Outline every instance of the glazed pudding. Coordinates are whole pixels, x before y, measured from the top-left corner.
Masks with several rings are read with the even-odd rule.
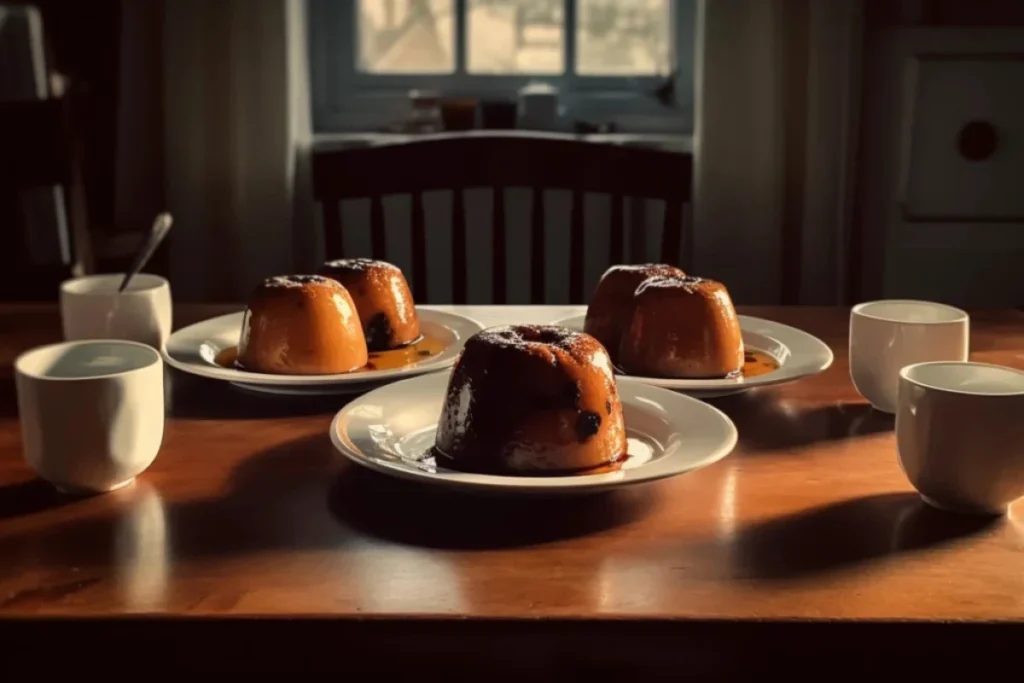
[[[607,350],[590,335],[555,326],[520,325],[489,328],[469,338],[449,382],[437,433],[436,448],[438,464],[470,472],[517,475],[569,474],[619,464],[626,458],[627,448],[623,414]]]
[[[321,268],[320,274],[337,281],[349,291],[359,316],[368,348],[371,352],[389,350],[410,344],[420,338],[420,325],[410,289],[402,272],[398,267],[384,261],[360,258],[329,261]]]
[[[726,287],[718,281],[696,277],[657,277],[644,281],[635,292],[632,313],[619,348],[619,364],[626,373],[641,376],[686,379],[716,379],[740,376],[744,365],[744,348],[739,320]]]
[[[622,334],[630,324],[634,294],[641,283],[652,277],[686,277],[682,270],[673,266],[662,264],[638,264],[634,265],[616,265],[609,268],[602,276],[595,290],[587,310],[584,331],[597,339],[608,351],[614,362],[618,362],[618,352],[620,347]]]
[[[237,362],[244,370],[273,374],[308,375],[348,373],[363,367],[368,361],[367,345],[353,301],[347,290],[335,280],[317,275],[274,276],[263,281],[253,292],[244,315]]]

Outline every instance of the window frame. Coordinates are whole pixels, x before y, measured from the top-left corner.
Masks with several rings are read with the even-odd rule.
[[[408,92],[413,89],[434,89],[447,97],[512,98],[523,85],[538,80],[558,86],[566,112],[565,119],[586,118],[597,124],[613,119],[622,130],[664,133],[688,133],[692,132],[695,0],[672,0],[671,47],[677,105],[669,107],[658,102],[652,92],[666,81],[665,76],[591,76],[574,74],[576,30],[564,31],[565,68],[562,74],[472,74],[465,71],[466,0],[455,0],[455,71],[450,74],[367,74],[357,69],[358,35],[356,20],[357,3],[353,0],[306,0],[314,131],[320,133],[377,131],[385,121],[400,118],[407,110]],[[564,0],[565,27],[575,27],[576,0]]]

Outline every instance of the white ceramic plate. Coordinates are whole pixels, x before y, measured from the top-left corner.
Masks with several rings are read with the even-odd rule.
[[[737,431],[731,420],[718,409],[686,396],[640,383],[619,384],[627,431],[629,459],[620,471],[600,474],[552,477],[532,477],[471,474],[438,467],[430,453],[435,441],[435,433],[449,379],[448,374],[432,374],[387,385],[353,400],[335,416],[330,429],[331,442],[343,454],[358,464],[389,475],[424,483],[482,492],[524,494],[542,493],[553,494],[592,492],[679,475],[717,462],[732,451],[737,441]]]
[[[332,375],[280,375],[251,372],[217,365],[213,360],[220,351],[238,344],[244,312],[232,313],[198,323],[182,329],[171,335],[166,344],[163,354],[167,363],[178,370],[198,376],[231,382],[245,389],[266,393],[293,395],[314,395],[364,392],[382,383],[449,368],[453,365],[467,338],[484,328],[480,323],[460,315],[421,308],[417,309],[423,334],[443,341],[445,348],[440,354],[401,368]]]
[[[638,382],[685,393],[700,398],[711,398],[738,393],[758,387],[789,382],[819,373],[829,368],[833,361],[833,352],[823,341],[801,330],[780,323],[740,314],[739,319],[745,347],[769,353],[781,364],[778,370],[753,377],[707,380],[655,378],[626,375],[616,375],[620,385],[631,382]],[[585,316],[579,315],[551,323],[577,330],[583,330]]]

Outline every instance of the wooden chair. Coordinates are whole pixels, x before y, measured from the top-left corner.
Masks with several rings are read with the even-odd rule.
[[[64,279],[87,271],[88,252],[84,190],[67,119],[67,105],[63,97],[41,100],[0,103],[0,149],[4,150],[4,163],[0,165],[0,218],[5,226],[0,233],[0,298],[27,300],[51,300],[57,297],[59,283]],[[54,196],[56,221],[61,252],[59,262],[33,263],[30,255],[21,201],[21,192],[27,188],[61,188]]]
[[[39,10],[35,6],[7,7],[8,30],[2,56],[21,68],[0,96],[0,271],[0,299],[35,300],[55,300],[60,281],[91,269],[92,255],[88,238],[86,201],[72,111],[77,96],[68,81],[50,70],[51,51]],[[59,255],[34,263],[29,230],[39,230],[42,226],[57,231],[38,242],[54,246]]]
[[[556,135],[487,134],[434,135],[421,140],[363,148],[316,152],[313,161],[314,196],[322,206],[327,258],[345,258],[340,200],[369,198],[371,202],[371,241],[373,258],[387,259],[382,198],[386,195],[412,195],[412,286],[417,299],[426,302],[427,268],[425,221],[422,192],[451,189],[453,197],[453,303],[467,303],[467,272],[466,223],[463,193],[468,188],[493,187],[492,225],[493,239],[492,289],[494,303],[506,303],[506,231],[504,190],[511,187],[532,187],[531,238],[531,303],[544,303],[545,221],[543,190],[564,189],[572,191],[569,279],[570,301],[584,303],[584,193],[604,193],[612,196],[610,264],[624,262],[624,197],[660,199],[667,202],[660,260],[684,266],[691,255],[690,235],[683,232],[683,206],[691,199],[692,159],[690,154],[592,142]]]

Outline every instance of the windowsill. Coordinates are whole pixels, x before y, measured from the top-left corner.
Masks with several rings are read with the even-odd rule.
[[[693,136],[686,134],[646,134],[640,133],[578,134],[523,130],[472,130],[472,131],[429,134],[410,134],[379,132],[315,133],[313,140],[313,152],[404,143],[408,141],[443,138],[455,136],[466,137],[480,136],[539,137],[580,140],[597,143],[646,147],[687,154],[693,153]]]
[[[631,134],[683,136],[691,134],[693,129],[693,103],[685,99],[672,107],[661,105],[652,97],[632,92],[610,91],[583,91],[561,94],[559,131],[570,133],[575,122],[585,122],[595,126],[614,123],[619,132]],[[314,109],[314,129],[326,133],[358,133],[368,131],[386,132],[389,125],[404,120],[409,114],[408,91],[381,90],[361,92],[350,96],[343,101],[332,103],[320,102]],[[492,99],[515,102],[515,92],[490,93],[483,92],[450,92],[446,96],[485,100]]]

